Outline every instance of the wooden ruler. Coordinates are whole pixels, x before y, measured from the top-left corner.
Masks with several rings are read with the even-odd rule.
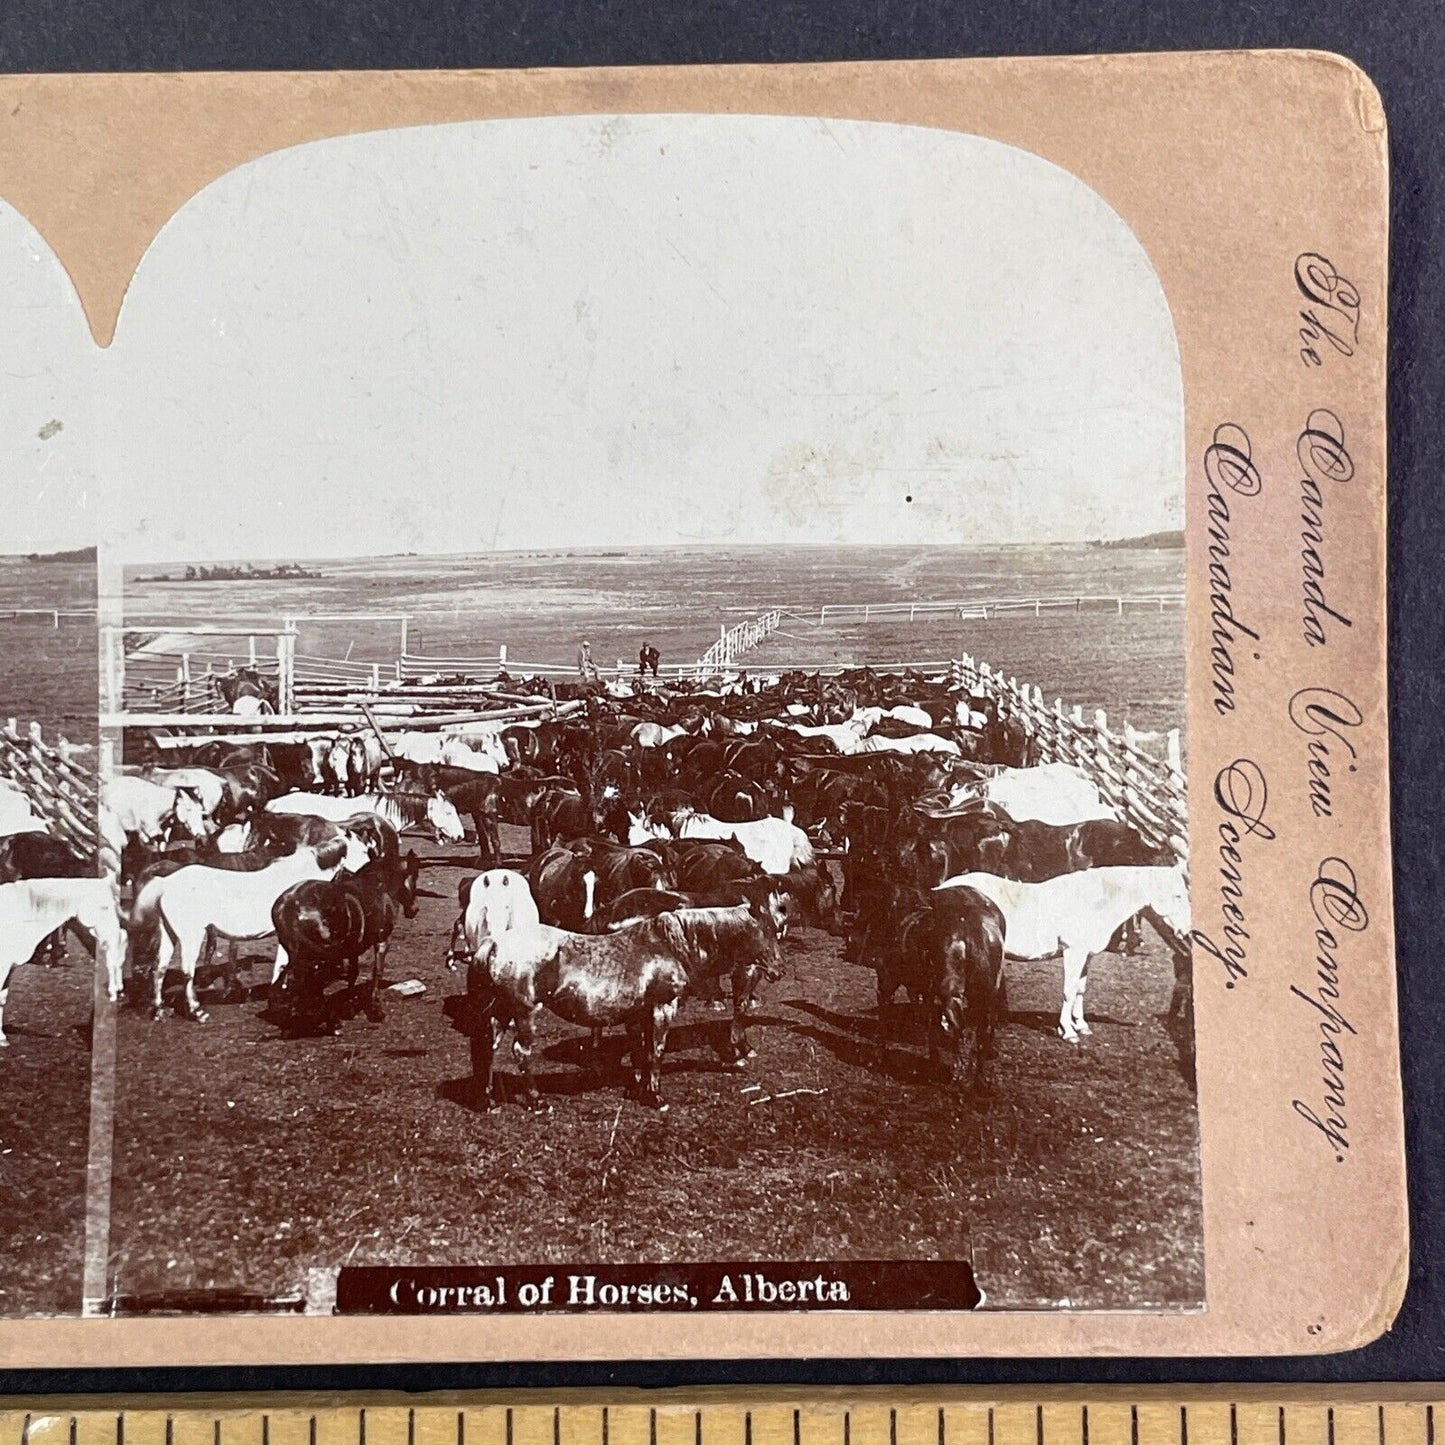
[[[1126,1392],[1103,1389],[993,1390],[747,1390],[639,1391],[392,1397],[243,1396],[0,1400],[0,1445],[1435,1445],[1436,1404],[1445,1401],[1445,1386],[1380,1386],[1291,1392],[1208,1388]]]

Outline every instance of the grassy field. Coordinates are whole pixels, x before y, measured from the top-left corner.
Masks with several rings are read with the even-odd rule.
[[[62,616],[57,625],[50,615],[13,617],[16,609],[57,609],[62,612],[96,608],[95,567],[75,564],[33,564],[14,558],[0,557],[0,637],[4,650],[4,664],[0,668],[0,724],[12,717],[22,724],[40,722],[47,736],[59,733],[76,742],[94,742],[98,699],[96,623],[93,616]]]
[[[956,659],[964,649],[1064,699],[1153,730],[1183,724],[1183,611],[1110,615],[1090,611],[989,621],[940,619],[818,626],[822,604],[1057,595],[1179,592],[1183,587],[1183,553],[1176,549],[1107,549],[1058,545],[1047,547],[897,549],[857,547],[670,548],[632,552],[512,553],[468,557],[355,559],[316,564],[324,576],[311,580],[165,584],[128,579],[125,606],[130,619],[179,622],[316,613],[408,613],[413,654],[468,657],[494,653],[504,643],[514,671],[539,663],[571,664],[582,637],[591,641],[598,665],[634,664],[642,641],[653,641],[667,665],[695,661],[717,639],[719,628],[776,605],[788,612],[780,632],[747,658],[748,665],[926,661]],[[399,648],[399,623],[303,623],[298,649],[301,654],[392,662]]]
[[[1059,965],[1012,965],[993,1093],[971,1106],[929,1075],[918,1019],[900,1000],[890,1017],[887,1062],[877,1065],[873,974],[839,960],[837,939],[805,929],[785,945],[789,974],[766,990],[752,1034],[758,1055],[744,1075],[723,1067],[718,1053],[727,1016],[690,1001],[671,1037],[662,1086],[672,1108],[660,1118],[623,1098],[620,1038],[609,1037],[599,1066],[583,1033],[549,1018],[540,1035],[538,1073],[552,1112],[535,1117],[513,1103],[487,1115],[471,1107],[466,1042],[445,1016],[444,1001],[462,985],[441,963],[464,862],[430,852],[420,917],[401,924],[387,975],[423,981],[424,996],[391,1001],[384,1024],[349,1018],[339,1039],[285,1039],[263,1003],[270,948],[250,950],[254,997],[243,1003],[207,1002],[213,1021],[203,1026],[125,1006],[120,1013],[112,1287],[124,1293],[241,1286],[281,1296],[302,1290],[308,1268],[343,1264],[971,1257],[991,1305],[1123,1308],[1195,1306],[1204,1294],[1195,1103],[1164,1021],[1174,975],[1156,942],[1141,957],[1096,959],[1089,989],[1096,1034],[1075,1048],[1054,1035],[1061,983]]]

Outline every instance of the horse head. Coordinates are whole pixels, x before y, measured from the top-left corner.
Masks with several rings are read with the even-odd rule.
[[[426,809],[427,820],[433,829],[438,843],[462,841],[465,837],[465,829],[455,804],[441,792],[437,790],[428,797]]]
[[[400,878],[398,896],[406,919],[414,919],[418,912],[418,888],[420,869],[420,860],[414,850],[410,850],[400,861]]]
[[[635,813],[628,808],[628,843],[632,846],[639,846],[651,841],[663,840],[670,836],[665,828],[652,822],[648,817],[645,809]]]
[[[202,840],[208,837],[215,831],[213,823],[206,813],[203,803],[197,791],[188,787],[177,787],[174,791],[174,799],[170,820],[173,825],[182,829],[195,840]]]
[[[1142,911],[1177,954],[1187,954],[1190,948],[1191,918],[1189,897],[1184,862],[1179,862],[1175,866],[1151,870],[1159,879]]]

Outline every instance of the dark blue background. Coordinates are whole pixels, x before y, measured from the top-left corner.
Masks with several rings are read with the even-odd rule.
[[[1445,961],[1440,958],[1441,870],[1437,848],[1441,787],[1441,489],[1445,484],[1445,373],[1438,339],[1445,326],[1445,0],[1231,0],[1084,0],[1080,3],[949,4],[940,0],[519,0],[274,0],[0,0],[0,71],[402,68],[801,61],[1306,46],[1343,53],[1362,65],[1382,91],[1390,128],[1392,206],[1390,431],[1391,685],[1400,978],[1412,1192],[1413,1270],[1407,1300],[1392,1334],[1362,1352],[1311,1359],[1192,1361],[867,1361],[258,1370],[0,1372],[3,1393],[82,1390],[480,1388],[485,1386],[804,1382],[1314,1381],[1439,1379],[1445,1376],[1445,1286],[1441,1218],[1445,1202],[1445,1141],[1439,1104],[1445,1063]]]

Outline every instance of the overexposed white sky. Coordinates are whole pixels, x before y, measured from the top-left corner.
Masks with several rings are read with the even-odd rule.
[[[95,479],[98,349],[94,346],[69,277],[49,247],[22,216],[0,200],[0,554],[66,549],[95,543],[98,516]]]
[[[265,158],[222,177],[174,216],[145,256],[127,296],[111,350],[97,359],[72,296],[68,327],[43,259],[28,257],[16,226],[0,227],[0,272],[25,271],[39,325],[0,338],[0,368],[22,363],[41,377],[0,403],[0,436],[18,484],[50,493],[20,513],[31,538],[64,532],[53,491],[63,473],[72,499],[101,473],[105,543],[116,560],[148,561],[689,542],[984,542],[1115,537],[1182,525],[1183,413],[1178,355],[1165,299],[1147,259],[1117,214],[1074,178],[1028,153],[975,137],[898,126],[791,118],[664,116],[495,121],[385,132],[316,143]],[[65,418],[54,375],[75,375],[77,428],[35,441],[48,409]]]

